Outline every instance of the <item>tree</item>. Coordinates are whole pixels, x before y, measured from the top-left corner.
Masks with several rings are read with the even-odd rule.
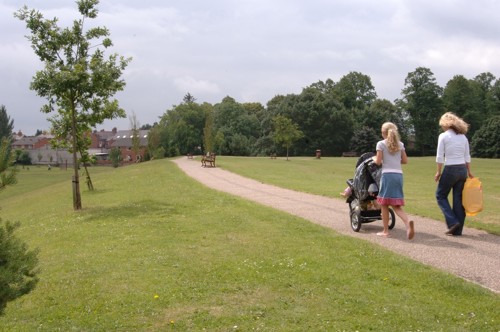
[[[121,152],[119,148],[117,147],[113,147],[110,152],[109,155],[110,161],[111,159],[112,165],[115,169],[116,168],[119,166],[121,159]]]
[[[311,86],[303,89],[300,95],[287,95],[281,101],[277,100],[271,104],[273,115],[283,115],[299,125],[299,128],[304,135],[304,139],[300,140],[294,146],[294,151],[300,155],[311,155],[315,153],[316,149],[321,149],[323,155],[339,155],[343,152],[349,150],[349,143],[353,130],[353,117],[352,112],[347,110],[329,90],[318,89],[317,87]]]
[[[273,137],[276,144],[280,144],[286,148],[286,158],[288,161],[289,153],[289,149],[295,141],[299,140],[304,136],[302,132],[298,129],[298,125],[294,123],[288,118],[284,116],[278,115],[273,119],[274,129],[274,133]]]
[[[48,114],[57,109],[58,115],[54,116],[53,123],[58,124],[53,133],[60,140],[66,140],[73,155],[74,174],[73,179],[73,206],[75,210],[82,209],[79,182],[77,153],[86,150],[86,142],[79,139],[97,125],[108,119],[119,117],[125,117],[125,111],[119,107],[117,100],[112,98],[116,92],[123,90],[125,82],[120,79],[122,72],[131,60],[112,54],[106,59],[105,54],[101,47],[107,48],[112,46],[112,42],[108,37],[110,32],[104,27],[93,27],[85,31],[84,26],[85,20],[97,18],[99,0],[77,0],[77,6],[82,18],[74,21],[72,27],[62,29],[58,25],[58,19],[45,19],[39,11],[29,9],[25,6],[16,12],[15,16],[26,23],[27,29],[31,31],[31,35],[27,37],[31,43],[35,53],[44,64],[44,69],[37,72],[31,81],[30,89],[36,91],[39,96],[47,98],[48,103],[42,107],[41,111]]]
[[[203,141],[203,135],[204,127],[206,123],[205,119],[206,115],[206,104],[200,105],[191,100],[180,104],[165,112],[160,121],[159,126],[161,144],[165,149],[167,156],[176,156],[180,154],[187,154],[196,151]],[[195,99],[191,96],[190,98],[184,98],[184,100],[190,100]]]
[[[356,152],[360,155],[366,152],[375,152],[376,143],[381,139],[378,129],[377,131],[373,128],[364,126],[354,131],[353,136],[350,143],[350,150]]]
[[[32,163],[31,157],[28,151],[19,149],[18,148],[15,152],[15,161],[17,164],[26,165],[31,165]]]
[[[496,116],[500,115],[500,78],[495,81],[495,82],[492,87],[491,90],[488,91],[486,99],[486,106],[488,113],[488,117]]]
[[[196,98],[193,96],[188,92],[184,97],[183,100],[184,103],[191,103],[196,101]]]
[[[417,149],[421,155],[426,155],[432,152],[439,133],[439,119],[443,111],[441,97],[443,89],[435,83],[435,79],[431,70],[423,67],[419,67],[415,71],[408,74],[405,80],[405,86],[402,92],[402,99],[397,101],[397,105],[409,115],[409,121],[413,128],[415,137],[415,144]]]
[[[481,114],[481,119],[484,120],[495,115],[495,111],[500,111],[499,105],[500,106],[498,98],[495,98],[495,83],[496,78],[491,72],[485,72],[478,75],[471,81],[471,85],[474,90],[479,103],[479,110]],[[475,128],[474,127],[474,131],[480,128],[481,127]],[[469,135],[471,130],[473,128],[469,128]],[[499,113],[496,115],[500,115],[500,112]]]
[[[5,138],[11,139],[12,135],[14,126],[14,120],[9,117],[7,113],[6,107],[4,105],[0,105],[0,139]]]
[[[38,271],[36,267],[38,263],[38,250],[28,250],[27,246],[22,240],[15,236],[15,229],[19,227],[19,223],[3,222],[0,218],[0,313],[1,317],[3,314],[8,302],[12,301],[32,291],[35,287],[38,281]]]
[[[11,140],[5,137],[0,139],[0,191],[9,185],[16,183],[16,177],[17,169],[12,167],[13,163],[14,165],[15,157],[11,151],[11,147],[10,146]]]
[[[486,114],[486,109],[480,105],[482,105],[486,94],[483,90],[483,83],[467,79],[461,75],[455,75],[452,79],[448,81],[444,89],[442,98],[444,107],[446,111],[452,112],[461,117],[470,125],[468,133],[471,138],[475,131],[481,127],[484,118]]]
[[[156,125],[149,129],[148,138],[147,136],[148,144],[148,150],[149,156],[155,159],[161,159],[165,157],[165,150],[161,145],[161,139],[160,126]]]
[[[137,158],[139,154],[140,146],[140,140],[139,129],[140,125],[137,119],[135,112],[132,112],[132,115],[129,117],[132,134],[132,150]]]
[[[351,72],[341,78],[339,82],[335,84],[332,90],[338,100],[341,101],[348,110],[362,110],[368,107],[376,100],[377,96],[374,86],[372,84],[370,77],[359,72]]]
[[[210,152],[214,152],[214,139],[215,141],[214,133],[214,123],[213,108],[212,106],[208,104],[204,104],[205,116],[205,122],[203,130],[203,143],[204,151]]]
[[[260,126],[257,116],[253,111],[251,107],[247,107],[243,104],[236,102],[236,100],[228,96],[219,103],[214,106],[213,117],[214,115],[214,124],[213,133],[215,133],[217,144],[213,145],[220,151],[219,154],[236,155],[250,155],[254,145],[261,133]],[[221,136],[225,139],[220,140]]]
[[[500,116],[496,116],[487,120],[479,130],[477,130],[472,139],[471,144],[471,154],[473,157],[484,158],[500,158]]]
[[[5,222],[0,219],[0,316],[2,316],[8,302],[16,299],[30,292],[36,285],[38,281],[36,266],[38,262],[37,254],[38,250],[29,251],[25,243],[15,236],[14,231],[20,224],[16,223]],[[5,137],[1,139],[0,150],[0,192],[8,186],[16,183],[16,169],[11,167],[14,160],[13,154],[10,151],[10,139]]]

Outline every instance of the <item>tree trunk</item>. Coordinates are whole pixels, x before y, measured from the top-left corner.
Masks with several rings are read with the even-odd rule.
[[[78,161],[77,154],[78,149],[77,140],[76,117],[76,112],[74,102],[71,106],[72,108],[72,125],[73,147],[73,163],[74,167],[73,184],[73,204],[74,210],[78,210],[82,209],[80,190],[79,183]]]
[[[86,174],[86,180],[87,186],[90,191],[93,191],[94,189],[93,185],[88,169],[86,165],[84,163],[84,167]]]
[[[86,183],[89,190],[89,191],[93,191],[94,189],[93,184],[91,179],[90,174],[86,165],[86,163],[83,163],[84,169],[85,169],[86,177]],[[83,152],[81,151],[80,150],[80,155],[83,156]]]

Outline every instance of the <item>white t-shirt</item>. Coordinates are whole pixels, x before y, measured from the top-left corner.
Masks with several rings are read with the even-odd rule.
[[[404,144],[401,142],[399,142],[400,150],[392,154],[387,147],[386,140],[382,140],[377,143],[376,148],[377,151],[382,151],[383,154],[382,173],[403,173],[401,163],[401,151],[405,150]]]

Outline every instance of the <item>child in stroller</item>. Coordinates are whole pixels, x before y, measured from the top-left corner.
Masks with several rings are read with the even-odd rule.
[[[381,209],[376,200],[380,183],[381,173],[381,167],[375,164],[372,158],[376,155],[370,151],[361,155],[357,161],[354,178],[346,181],[348,186],[341,195],[347,198],[345,202],[349,204],[351,227],[356,233],[360,230],[363,223],[369,223],[378,220],[382,220],[381,213]],[[389,211],[389,229],[394,228],[396,219],[394,211],[390,208]]]

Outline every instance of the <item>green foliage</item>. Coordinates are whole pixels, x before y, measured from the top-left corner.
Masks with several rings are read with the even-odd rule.
[[[443,89],[437,85],[434,75],[430,69],[422,67],[418,67],[415,71],[408,74],[405,80],[405,86],[402,92],[402,99],[398,101],[399,107],[403,109],[410,117],[410,122],[414,131],[416,148],[423,156],[434,153],[437,139],[439,132],[439,119],[443,111],[441,97]]]
[[[7,113],[6,107],[4,105],[0,105],[0,141],[1,139],[6,138],[10,139],[12,136],[12,134],[14,126],[14,120],[9,117]]]
[[[149,129],[147,140],[148,142],[147,150],[148,152],[151,156],[155,156],[155,151],[157,151],[161,146],[161,132],[160,126],[156,125]],[[163,150],[164,152],[164,148],[162,146]],[[165,157],[163,155],[161,158]]]
[[[73,204],[75,209],[82,209],[79,190],[77,153],[83,154],[88,148],[90,143],[86,138],[86,133],[90,132],[92,128],[108,119],[125,116],[125,111],[120,108],[116,99],[112,99],[113,95],[124,88],[125,82],[120,79],[122,72],[131,60],[112,54],[106,59],[104,51],[100,47],[107,48],[112,45],[108,30],[104,27],[92,27],[86,30],[84,24],[89,19],[95,19],[98,12],[97,8],[98,0],[78,0],[76,3],[82,18],[74,21],[71,27],[64,28],[59,27],[57,18],[46,20],[39,11],[29,9],[25,6],[15,13],[15,17],[26,22],[26,27],[31,33],[28,38],[35,53],[44,64],[44,69],[36,72],[30,86],[38,95],[47,99],[48,103],[42,107],[42,112],[47,113],[57,110],[58,114],[51,118],[52,131],[60,144],[67,145],[73,154],[74,176]]]
[[[165,149],[161,146],[154,150],[152,155],[154,159],[161,159],[165,158],[165,153],[166,155]]]
[[[475,131],[481,127],[486,111],[482,106],[481,100],[478,95],[481,90],[482,92],[482,86],[477,82],[473,80],[467,80],[463,75],[456,75],[448,82],[444,90],[442,98],[445,110],[452,112],[463,118],[470,126],[469,129],[469,136],[472,137]]]
[[[194,97],[190,97],[186,96],[184,102],[168,111],[162,116],[158,128],[158,132],[153,135],[158,135],[160,143],[166,152],[168,156],[176,156],[180,154],[194,153],[203,143],[203,134],[206,123],[207,104],[201,105],[194,102]]]
[[[215,139],[214,146],[219,154],[232,155],[249,155],[257,139],[260,135],[260,124],[256,114],[252,110],[237,102],[232,98],[228,96],[223,98],[222,102],[214,106],[213,115]]]
[[[25,165],[31,165],[32,163],[31,157],[28,151],[24,150],[17,149],[14,153],[15,153],[15,160],[16,164]]]
[[[38,280],[35,268],[37,264],[37,251],[28,251],[26,244],[14,235],[15,229],[19,227],[19,223],[12,224],[8,221],[4,222],[0,217],[0,316],[3,315],[8,302],[12,301],[28,293],[33,290]],[[0,193],[9,185],[14,185],[17,181],[17,169],[11,167],[15,157],[10,151],[10,143],[11,141],[9,137],[1,137],[0,142]]]
[[[482,114],[483,124],[486,119],[496,115],[500,115],[500,82],[492,73],[488,72],[484,72],[476,76],[473,81],[473,87],[475,91],[478,102],[480,106],[480,111]],[[473,130],[479,129],[479,126]]]
[[[19,227],[19,223],[13,224],[9,222],[4,222],[0,218],[0,316],[3,315],[8,302],[12,301],[22,296],[31,292],[35,287],[38,281],[37,273],[38,256],[38,250],[28,250],[27,245],[14,234],[15,229]]]
[[[350,138],[354,125],[354,119],[352,110],[348,110],[340,103],[331,90],[323,87],[326,84],[318,83],[304,89],[300,95],[288,95],[282,98],[276,98],[269,106],[272,116],[283,115],[299,125],[299,129],[303,132],[304,138],[296,143],[293,150],[295,155],[314,155],[316,149],[321,149],[324,155],[339,155],[344,151],[348,150]]]
[[[135,154],[137,156],[139,152],[140,148],[140,144],[139,129],[140,125],[137,119],[135,112],[132,112],[132,114],[129,118],[130,122],[130,126],[132,133],[132,150]]]
[[[354,132],[350,145],[350,151],[356,151],[359,155],[366,152],[375,152],[376,143],[381,139],[379,132],[372,128],[368,127],[362,127]]]
[[[491,118],[487,120],[483,126],[478,130],[477,130],[472,139],[471,146],[471,152],[472,156],[482,158],[500,158],[500,116],[496,116]]]
[[[470,123],[469,137],[489,118],[500,113],[500,80],[490,73],[483,73],[470,80],[459,74],[449,81],[444,90],[437,84],[433,74],[428,68],[420,67],[407,75],[401,99],[394,102],[378,98],[370,77],[358,72],[351,72],[343,77],[336,83],[330,79],[316,82],[305,88],[299,94],[277,95],[267,102],[266,107],[259,103],[240,103],[228,96],[214,106],[208,103],[198,104],[193,96],[188,93],[181,104],[166,112],[160,122],[158,137],[168,156],[175,156],[188,153],[215,152],[219,155],[266,156],[274,153],[283,154],[287,148],[276,144],[273,139],[273,119],[277,116],[285,116],[297,125],[304,136],[290,147],[290,154],[298,156],[313,156],[316,149],[321,149],[323,156],[339,156],[348,150],[366,150],[375,140],[374,132],[379,133],[381,125],[388,121],[396,124],[409,155],[432,155],[435,151],[437,139],[440,132],[438,124],[439,117],[447,110],[453,111]]]
[[[121,159],[122,161],[121,153],[120,149],[118,147],[114,147],[110,150],[109,157],[110,159],[114,168],[116,168],[120,165]]]
[[[278,115],[273,120],[274,129],[273,136],[274,142],[279,145],[281,145],[286,148],[286,156],[288,160],[289,154],[289,150],[293,143],[301,138],[305,135],[298,129],[298,125],[294,123],[288,118],[284,116]]]
[[[16,175],[17,169],[11,166],[14,164],[15,158],[11,151],[10,144],[11,140],[5,137],[0,139],[0,192],[9,185],[12,185],[16,183]]]
[[[205,124],[203,130],[203,147],[199,147],[201,151],[196,151],[200,153],[203,151],[212,152],[216,151],[215,150],[214,145],[215,145],[214,126],[213,107],[210,106],[212,105],[204,104],[203,107],[205,111]]]
[[[344,105],[346,109],[353,110],[354,112],[363,110],[369,107],[376,100],[377,96],[374,86],[372,84],[370,77],[359,72],[350,72],[339,80],[340,81],[331,88],[333,92],[340,102]]]

